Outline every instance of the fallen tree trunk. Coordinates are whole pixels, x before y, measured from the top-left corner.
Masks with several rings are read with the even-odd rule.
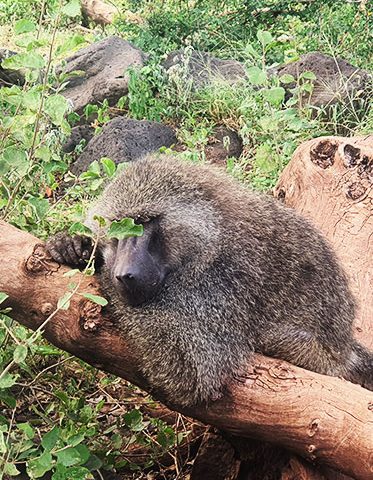
[[[182,409],[175,405],[169,405],[183,413],[237,435],[257,438],[276,443],[293,451],[312,461],[319,461],[361,480],[372,479],[373,423],[373,394],[361,387],[340,379],[328,377],[301,369],[282,361],[256,356],[247,367],[247,374],[228,386],[227,394],[221,399],[212,403],[206,408]],[[68,310],[58,310],[44,328],[46,338],[54,344],[101,369],[120,376],[143,388],[150,390],[140,372],[141,361],[121,337],[112,321],[101,311],[101,307],[84,297],[84,293],[99,293],[96,279],[78,274],[73,277],[75,283],[80,282],[79,290],[71,300]],[[0,266],[0,290],[9,295],[8,304],[13,310],[12,316],[21,323],[35,330],[56,310],[58,301],[68,290],[72,279],[62,275],[70,269],[64,266],[60,267],[46,257],[43,246],[36,238],[4,222],[0,222],[0,250],[5,261]]]

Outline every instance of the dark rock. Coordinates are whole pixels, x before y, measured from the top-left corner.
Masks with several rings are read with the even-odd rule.
[[[213,134],[209,139],[207,146],[205,148],[205,155],[208,162],[221,166],[225,166],[227,158],[232,157],[239,158],[243,149],[242,140],[236,132],[223,126],[219,126],[214,130]]]
[[[5,69],[1,66],[1,62],[7,58],[11,57],[17,53],[6,49],[0,49],[0,87],[9,87],[13,85],[23,85],[25,81],[24,75],[21,71],[17,70]]]
[[[191,80],[195,88],[201,87],[211,83],[222,81],[230,83],[236,83],[243,80],[246,76],[245,70],[243,64],[235,60],[225,60],[214,57],[205,52],[182,50],[177,50],[169,54],[167,58],[163,61],[162,66],[166,71],[170,79],[174,76],[187,80]]]
[[[59,67],[58,72],[69,73],[77,70],[85,72],[82,76],[74,77],[70,79],[63,95],[72,102],[74,111],[81,113],[84,107],[88,104],[97,104],[107,98],[109,105],[114,105],[120,97],[127,94],[129,77],[126,72],[129,67],[143,67],[146,57],[142,51],[126,41],[116,36],[113,36],[91,45],[78,51],[72,56],[67,59],[65,65]]]
[[[94,128],[88,125],[79,125],[72,128],[71,133],[69,137],[62,146],[63,153],[69,153],[73,152],[77,145],[84,139],[87,143],[91,140],[94,135]]]
[[[272,69],[271,73],[280,76],[286,74],[290,74],[297,80],[302,73],[307,71],[311,71],[315,74],[314,87],[311,96],[305,94],[302,100],[315,107],[322,107],[339,103],[350,102],[350,99],[355,99],[368,95],[371,87],[372,78],[369,73],[354,66],[342,59],[332,57],[319,52],[312,52],[301,56],[298,61]],[[295,88],[295,83],[284,86],[288,89]]]
[[[134,120],[122,117],[116,117],[105,125],[100,134],[92,138],[83,152],[73,165],[71,171],[77,175],[88,169],[90,163],[103,157],[109,157],[116,163],[129,162],[137,159],[164,146],[169,147],[176,142],[175,133],[171,128],[163,124],[156,122]]]

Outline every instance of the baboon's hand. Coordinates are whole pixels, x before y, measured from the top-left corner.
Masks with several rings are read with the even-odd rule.
[[[90,257],[93,247],[92,239],[84,236],[74,236],[72,237],[65,233],[60,233],[47,241],[46,246],[48,252],[55,261],[61,264],[66,264],[73,267],[81,267],[85,265]]]

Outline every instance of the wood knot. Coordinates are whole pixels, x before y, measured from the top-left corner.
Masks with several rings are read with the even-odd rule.
[[[309,437],[313,437],[317,432],[319,428],[319,419],[314,419],[309,425],[308,429],[308,433],[307,431]]]
[[[360,198],[366,193],[367,187],[366,187],[360,182],[353,182],[347,186],[346,197],[352,199],[352,200],[356,200]]]
[[[278,364],[270,368],[269,371],[270,375],[274,378],[284,380],[294,380],[296,379],[296,375],[294,374],[294,370],[292,369],[290,365],[287,365],[279,362]]]
[[[335,156],[338,146],[337,144],[332,142],[329,140],[321,141],[311,149],[310,154],[310,158],[312,162],[321,168],[326,169],[333,165],[335,160]]]
[[[359,148],[357,148],[350,144],[346,144],[343,149],[344,157],[344,163],[346,167],[351,168],[355,167],[359,162],[360,161],[361,151]]]
[[[32,275],[45,274],[50,274],[56,272],[59,268],[58,264],[53,261],[47,252],[44,244],[36,244],[33,249],[33,251],[29,258],[26,260],[24,268],[27,273]]]
[[[54,310],[53,305],[51,303],[45,302],[41,307],[41,312],[44,316],[49,317],[47,316],[51,315]]]
[[[276,196],[279,201],[284,202],[286,197],[286,191],[284,187],[281,187],[278,191]]]
[[[81,311],[79,321],[80,326],[84,331],[89,332],[96,332],[99,328],[102,322],[101,311],[101,306],[90,301],[84,300],[84,302],[81,306]]]
[[[311,460],[315,460],[316,458],[316,454],[314,453],[316,450],[316,446],[312,444],[309,444],[307,448],[308,456]]]

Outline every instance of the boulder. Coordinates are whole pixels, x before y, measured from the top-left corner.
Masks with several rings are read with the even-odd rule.
[[[94,135],[95,129],[89,125],[84,124],[82,125],[77,125],[71,129],[71,134],[62,146],[62,151],[65,153],[69,153],[73,152],[77,145],[84,139],[87,143],[91,140]]]
[[[127,94],[129,77],[127,71],[131,67],[142,67],[146,59],[146,55],[139,49],[128,42],[116,36],[113,36],[106,39],[79,50],[65,61],[66,63],[58,68],[58,73],[70,73],[77,70],[84,72],[82,75],[73,77],[69,80],[63,95],[72,102],[73,110],[80,113],[87,104],[97,104],[107,98],[109,105],[114,105],[120,97]]]
[[[311,71],[315,74],[314,87],[311,95],[305,94],[303,100],[309,104],[316,107],[323,107],[339,103],[350,102],[350,99],[355,100],[367,96],[371,84],[372,78],[369,73],[354,66],[342,59],[332,57],[319,52],[312,52],[301,56],[298,61],[272,69],[271,73],[280,76],[286,74],[290,74],[297,80],[302,73],[307,71]],[[285,86],[288,90],[295,87],[295,82]]]
[[[213,132],[205,148],[205,157],[208,162],[221,166],[226,166],[226,162],[227,158],[232,157],[239,158],[242,152],[243,148],[242,140],[235,131],[223,126],[218,126]]]
[[[12,57],[10,56],[16,55],[16,52],[11,51],[7,49],[0,48],[0,87],[9,87],[13,85],[23,85],[25,81],[24,74],[18,70],[6,69],[1,66],[1,62],[7,58]]]
[[[194,88],[198,88],[214,82],[223,81],[230,83],[236,83],[245,79],[246,75],[243,64],[235,60],[224,60],[211,56],[209,53],[192,50],[183,49],[171,52],[163,62],[162,66],[166,71],[169,77],[177,76],[192,82]]]
[[[121,117],[116,117],[106,124],[102,129],[101,133],[91,139],[85,149],[72,166],[71,171],[77,176],[88,169],[90,163],[103,157],[109,157],[116,163],[128,162],[133,161],[164,146],[169,147],[176,142],[176,137],[174,131],[169,127],[161,123],[142,120],[142,121]]]

